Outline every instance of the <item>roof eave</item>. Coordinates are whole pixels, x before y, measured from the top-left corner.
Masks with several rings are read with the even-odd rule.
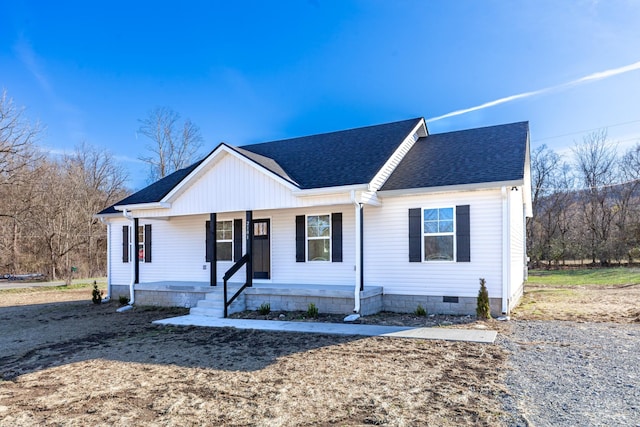
[[[366,191],[368,188],[368,184],[354,184],[350,185],[327,187],[316,188],[306,189],[301,189],[293,190],[292,194],[299,197],[312,196],[325,195],[330,194],[347,193],[353,191]]]
[[[171,203],[165,202],[154,202],[150,203],[143,203],[124,205],[117,205],[113,208],[119,211],[129,210],[127,211],[138,210],[161,209],[166,209],[171,208]]]
[[[390,190],[378,190],[378,196],[383,197],[403,196],[435,193],[443,193],[465,191],[471,191],[493,189],[498,189],[504,187],[518,187],[524,185],[524,179],[516,179],[518,180],[496,181],[492,182],[474,183],[453,185],[402,189]]]
[[[102,214],[98,213],[93,215],[93,218],[101,219],[118,218],[122,218],[123,216],[121,212],[117,212],[119,213],[108,213]]]

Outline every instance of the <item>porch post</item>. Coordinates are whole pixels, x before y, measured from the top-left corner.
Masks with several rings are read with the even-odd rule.
[[[252,215],[252,211],[246,211],[246,231],[245,235],[246,239],[246,254],[248,258],[245,268],[246,270],[246,284],[248,287],[252,287],[253,272],[252,261],[252,250],[253,230]]]
[[[217,245],[216,240],[217,238],[216,233],[217,213],[210,213],[209,233],[210,235],[209,241],[211,258],[210,263],[210,286],[217,286]]]

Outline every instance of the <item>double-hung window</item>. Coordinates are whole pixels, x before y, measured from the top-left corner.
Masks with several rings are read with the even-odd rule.
[[[138,258],[140,262],[144,262],[145,260],[145,228],[142,224],[142,226],[138,226],[138,231],[137,229],[138,235]]]
[[[219,261],[232,261],[233,251],[233,221],[216,221],[216,259]]]
[[[306,217],[307,241],[307,261],[331,261],[331,215],[309,215]]]
[[[151,233],[152,227],[150,223],[145,225],[139,225],[136,230],[137,234],[135,237],[137,240],[137,248],[134,248],[137,250],[138,262],[151,263],[151,251],[152,247],[151,244],[152,240],[151,237]]]
[[[423,217],[424,261],[453,261],[455,257],[455,214],[453,206],[448,208],[423,209]]]

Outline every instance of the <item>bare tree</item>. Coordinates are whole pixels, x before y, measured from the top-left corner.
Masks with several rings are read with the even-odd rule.
[[[39,124],[32,125],[23,115],[23,110],[16,107],[12,99],[7,97],[6,91],[3,91],[0,101],[0,183],[15,183],[21,181],[20,170],[34,164],[41,158],[35,146],[35,142],[41,131]]]
[[[581,195],[584,222],[587,229],[592,262],[600,261],[603,265],[608,264],[611,258],[610,243],[612,228],[617,212],[613,207],[614,195],[612,190],[618,178],[616,164],[617,158],[616,145],[611,143],[608,139],[606,130],[601,130],[589,134],[583,138],[583,144],[576,144],[573,149],[575,157],[575,166],[577,176],[584,188]]]
[[[634,256],[640,253],[640,149],[640,143],[637,143],[634,147],[630,148],[623,156],[620,162],[620,171],[621,183],[614,188],[616,195],[616,202],[617,218],[615,223],[616,227],[616,235],[614,241],[615,245],[614,247],[616,255],[618,259],[627,258],[629,262],[633,261]]]
[[[0,259],[0,268],[14,273],[19,271],[20,266],[18,261],[22,257],[24,245],[22,233],[25,225],[25,220],[32,208],[32,202],[28,188],[33,178],[37,173],[37,169],[42,156],[35,144],[41,132],[39,124],[32,125],[23,113],[23,109],[16,107],[12,99],[8,98],[6,91],[3,91],[0,100],[0,201]]]
[[[531,158],[532,172],[532,199],[534,217],[527,220],[527,234],[528,252],[533,262],[537,264],[543,260],[549,261],[549,266],[552,261],[558,262],[565,259],[570,246],[569,233],[573,224],[574,212],[571,207],[574,203],[573,182],[569,165],[561,160],[560,156],[544,145],[543,145],[533,150]]]
[[[127,178],[127,174],[122,166],[118,165],[111,154],[107,151],[98,149],[84,142],[75,148],[74,154],[65,157],[63,161],[67,170],[67,178],[76,192],[75,197],[79,203],[78,209],[82,213],[84,236],[86,240],[84,246],[86,250],[87,276],[94,276],[105,259],[100,252],[100,246],[104,239],[104,227],[93,215],[126,196],[125,183]]]
[[[147,156],[141,156],[140,159],[149,165],[149,180],[154,181],[164,177],[175,171],[188,166],[195,161],[203,142],[199,127],[188,119],[180,124],[180,114],[167,107],[158,107],[148,113],[145,119],[139,120],[140,124],[138,132],[151,140],[150,144],[145,147],[151,154]]]

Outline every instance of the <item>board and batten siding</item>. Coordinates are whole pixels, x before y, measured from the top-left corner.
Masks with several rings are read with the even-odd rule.
[[[502,273],[502,199],[500,190],[475,191],[388,197],[383,198],[381,207],[365,206],[364,217],[364,275],[365,285],[383,286],[385,294],[476,297],[479,289],[479,279],[485,277],[490,297],[501,298]],[[460,205],[470,205],[470,220],[471,262],[409,262],[408,235],[408,210],[412,208],[433,208],[454,207]]]
[[[256,211],[270,209],[281,209],[322,205],[346,204],[350,202],[349,193],[299,197],[292,192],[293,188],[287,186],[246,161],[241,160],[229,154],[224,154],[190,184],[188,189],[171,201],[171,207],[162,209],[150,209],[142,211],[133,211],[134,215],[149,217],[160,217],[229,212],[234,212],[250,210]]]

